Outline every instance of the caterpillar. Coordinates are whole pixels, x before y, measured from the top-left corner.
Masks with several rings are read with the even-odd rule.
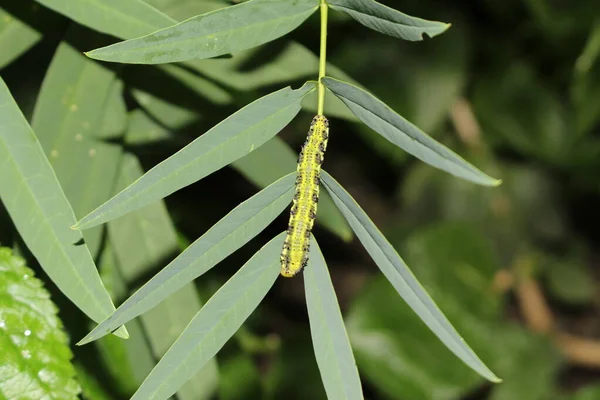
[[[313,119],[305,142],[300,153],[297,166],[297,175],[295,185],[295,192],[290,213],[289,224],[281,255],[281,275],[285,277],[292,277],[302,270],[308,263],[310,236],[316,216],[319,193],[321,163],[323,163],[329,135],[329,121],[324,115],[317,115]]]

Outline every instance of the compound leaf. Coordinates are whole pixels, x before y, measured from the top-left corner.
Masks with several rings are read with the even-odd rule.
[[[49,293],[42,287],[42,282],[33,276],[33,272],[25,266],[23,259],[13,256],[9,248],[0,248],[0,348],[0,399],[40,399],[45,398],[76,399],[80,389],[75,379],[75,370],[71,362],[72,354],[68,345],[68,338],[57,315],[57,308],[49,298]]]
[[[291,201],[293,194],[293,189],[295,173],[291,173],[266,188],[251,198],[239,205],[190,246],[180,255],[157,274],[121,305],[115,313],[102,322],[78,344],[88,343],[99,338],[139,315],[151,309],[187,283],[201,275],[253,238],[278,216]]]

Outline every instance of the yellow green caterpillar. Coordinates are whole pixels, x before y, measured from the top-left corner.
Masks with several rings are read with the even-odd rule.
[[[324,115],[316,115],[312,121],[306,141],[303,146],[298,161],[295,193],[291,209],[288,229],[281,255],[281,275],[285,277],[292,277],[302,270],[308,262],[310,237],[316,215],[319,196],[320,174],[321,166],[323,162],[329,134],[329,121]]]

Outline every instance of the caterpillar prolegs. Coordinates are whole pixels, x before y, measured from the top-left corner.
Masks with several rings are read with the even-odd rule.
[[[300,153],[297,168],[297,173],[294,198],[290,212],[289,224],[281,255],[281,275],[285,277],[292,277],[302,270],[308,262],[309,252],[310,236],[316,216],[319,196],[320,174],[321,166],[323,162],[329,135],[329,123],[326,117],[322,115],[316,115],[311,123],[307,138]]]

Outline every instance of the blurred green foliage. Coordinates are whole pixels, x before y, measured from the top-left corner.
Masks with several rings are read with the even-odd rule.
[[[524,274],[540,283],[558,330],[590,339],[600,337],[597,257],[600,183],[600,9],[597,1],[511,0],[449,3],[432,0],[383,1],[407,13],[454,24],[446,34],[418,44],[400,42],[374,33],[341,15],[332,16],[330,31],[330,61],[419,127],[504,182],[498,189],[483,188],[452,178],[414,160],[350,117],[338,103],[332,102],[332,132],[326,168],[337,176],[376,221],[456,328],[505,383],[490,388],[450,354],[374,269],[357,241],[346,243],[321,228],[317,229],[343,309],[367,398],[378,399],[599,400],[598,371],[562,355],[551,335],[533,333],[524,321],[521,300],[515,291],[499,289],[498,278],[508,272],[515,287]],[[9,2],[0,5],[0,73],[34,127],[48,156],[67,154],[80,159],[77,175],[56,156],[53,166],[79,218],[120,188],[218,122],[226,115],[273,88],[316,76],[317,19],[311,20],[291,37],[229,59],[219,59],[214,68],[196,69],[190,66],[102,68],[80,54],[114,38],[102,37],[31,1]],[[260,399],[324,399],[325,395],[311,347],[300,279],[280,283],[225,348],[212,363],[176,395],[180,398]],[[88,235],[105,284],[118,304],[178,252],[176,237],[195,239],[236,204],[255,192],[242,168],[222,170],[149,209],[130,215]],[[280,231],[274,227],[163,305],[128,325],[130,341],[106,337],[92,350],[75,349],[77,364],[73,370],[62,330],[55,330],[67,372],[63,389],[76,393],[75,371],[85,399],[125,398],[131,395],[206,298],[238,268],[263,239]],[[54,81],[75,89],[93,84],[96,97],[85,96],[75,119],[52,109],[53,99],[43,99]],[[220,1],[156,0],[147,2],[179,20],[224,5]],[[84,317],[49,286],[72,342],[82,337],[89,329],[78,322]],[[276,178],[289,171],[275,171],[272,165],[286,165],[289,158],[276,159],[289,148],[269,141],[274,157],[250,155],[253,168],[267,170]],[[310,115],[306,112],[280,135],[295,151],[299,149]],[[0,213],[0,244],[19,248],[12,224]],[[55,124],[63,136],[43,139]],[[30,257],[29,263],[43,281],[49,281]],[[47,321],[60,325],[51,306]],[[333,230],[348,239],[346,226]],[[164,332],[167,317],[174,331]],[[48,103],[46,115],[38,108]]]

